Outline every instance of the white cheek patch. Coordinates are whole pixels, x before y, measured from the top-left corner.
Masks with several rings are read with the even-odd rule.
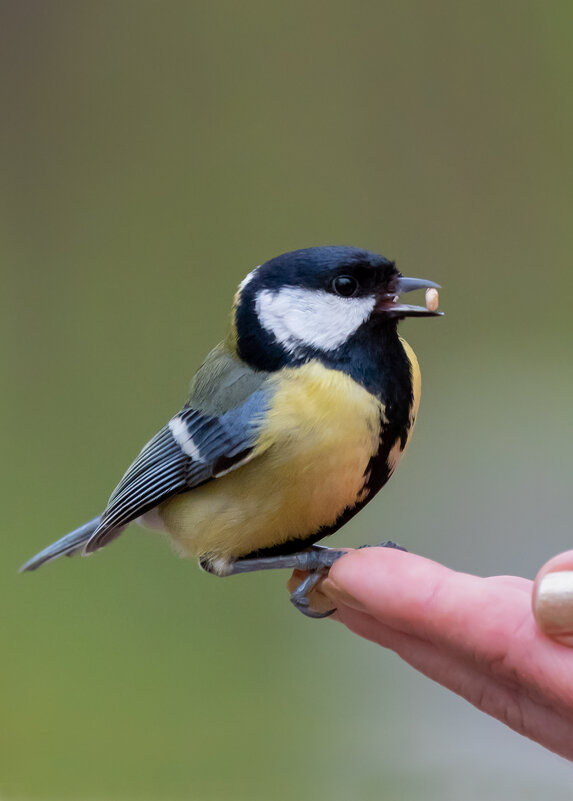
[[[261,326],[273,334],[279,343],[289,352],[295,352],[302,346],[307,346],[324,351],[331,351],[341,346],[369,317],[374,309],[375,298],[371,296],[360,298],[344,298],[325,291],[286,286],[277,291],[263,290],[256,297],[256,310]]]

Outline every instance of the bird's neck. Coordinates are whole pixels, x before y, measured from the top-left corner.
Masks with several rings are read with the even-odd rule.
[[[418,363],[412,350],[398,335],[395,326],[372,325],[360,331],[358,336],[352,338],[333,355],[325,354],[319,357],[325,365],[345,372],[358,383],[381,400],[385,407],[388,419],[395,421],[398,426],[406,421],[409,416],[411,408],[415,401],[414,385],[419,375]]]
[[[414,379],[419,370],[412,349],[397,335],[397,325],[395,321],[381,321],[375,318],[365,324],[341,346],[332,351],[301,348],[297,353],[287,353],[274,339],[271,334],[261,328],[248,306],[240,308],[236,320],[239,337],[228,344],[235,353],[254,370],[272,372],[287,367],[294,367],[317,359],[328,368],[342,371],[381,400],[385,407],[388,420],[394,421],[397,429],[405,428],[408,424],[412,408],[415,404]]]

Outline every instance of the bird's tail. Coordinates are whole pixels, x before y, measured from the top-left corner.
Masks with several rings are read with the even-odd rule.
[[[50,545],[41,551],[21,566],[19,572],[31,571],[35,570],[44,564],[62,556],[62,555],[71,556],[77,552],[82,550],[98,526],[101,518],[98,516]]]

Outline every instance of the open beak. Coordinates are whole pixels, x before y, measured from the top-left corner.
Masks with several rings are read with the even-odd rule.
[[[398,296],[404,293],[420,289],[440,289],[440,285],[434,282],[424,279],[405,277],[401,277],[396,280],[393,292],[384,294],[378,299],[375,309],[378,313],[388,317],[398,318],[420,316],[443,316],[442,312],[430,309],[424,306],[419,306],[400,303]]]

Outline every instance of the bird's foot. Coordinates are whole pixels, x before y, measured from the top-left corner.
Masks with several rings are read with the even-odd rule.
[[[333,609],[321,612],[312,609],[309,596],[321,579],[325,578],[335,561],[345,554],[345,550],[333,549],[318,545],[313,545],[302,551],[290,554],[241,558],[233,562],[225,562],[215,559],[203,558],[199,560],[200,567],[213,575],[226,576],[272,569],[292,569],[309,573],[291,594],[290,599],[295,608],[307,617],[318,619],[330,616],[337,610]],[[391,541],[386,541],[376,546],[364,545],[360,548],[377,547],[386,547],[406,551],[403,547]]]
[[[328,548],[315,544],[304,550],[294,553],[269,556],[257,556],[240,558],[233,562],[223,562],[217,559],[211,559],[205,556],[199,560],[200,567],[210,573],[220,576],[226,576],[272,569],[294,569],[309,572],[319,571],[331,567],[334,562],[347,551]]]
[[[338,558],[344,555],[345,551],[312,544],[308,549],[292,554],[243,558],[231,563],[221,564],[218,560],[200,559],[199,563],[201,568],[212,574],[220,576],[226,576],[271,569],[292,569],[306,572],[309,574],[293,592],[290,599],[293,604],[302,614],[312,618],[324,618],[334,613],[335,609],[324,612],[317,612],[310,607],[309,595],[319,581],[327,575],[330,568]]]
[[[394,549],[402,551],[407,552],[406,548],[392,541],[388,540],[383,542],[376,545],[364,544],[357,549],[363,549],[373,547],[381,547]]]
[[[305,578],[291,594],[290,599],[293,604],[300,612],[308,617],[318,619],[330,616],[335,612],[335,608],[322,612],[313,610],[310,604],[310,594],[320,580],[327,576],[330,568],[338,558],[347,552],[316,546],[312,547],[321,551],[323,555],[320,559],[322,566],[312,569]],[[385,547],[407,552],[406,548],[392,541],[388,540],[374,546],[366,544],[359,547],[359,549],[374,547]]]

